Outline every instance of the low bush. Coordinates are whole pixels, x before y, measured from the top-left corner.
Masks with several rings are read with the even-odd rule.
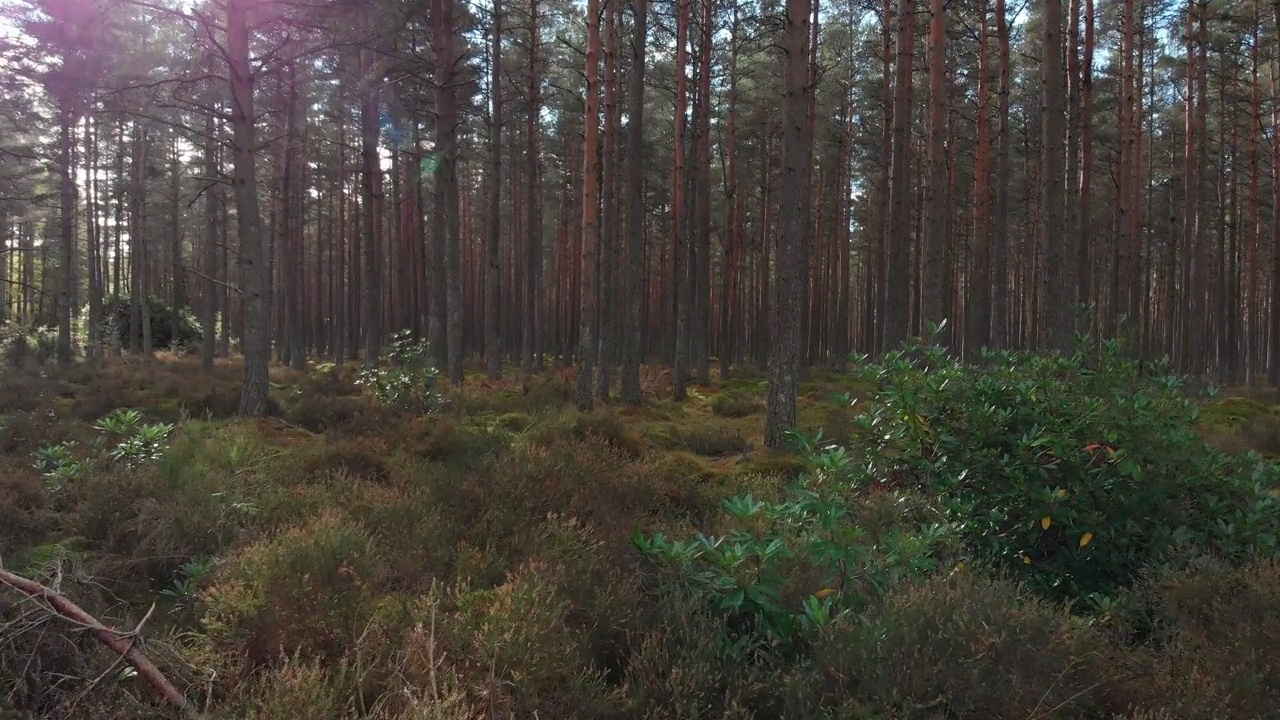
[[[1133,651],[1127,672],[1131,675],[1132,703],[1140,707],[1159,708],[1185,720],[1210,720],[1223,717],[1269,717],[1280,704],[1280,624],[1273,620],[1280,603],[1280,563],[1272,558],[1235,568],[1216,560],[1200,559],[1186,566],[1159,570],[1141,593],[1154,623],[1154,642]]]
[[[860,610],[875,600],[888,584],[909,577],[923,577],[937,569],[949,543],[950,527],[935,520],[917,526],[898,524],[870,529],[858,523],[858,505],[824,483],[828,478],[819,471],[806,484],[796,486],[783,502],[767,502],[745,495],[725,500],[722,508],[735,521],[724,536],[710,536],[700,533],[688,540],[670,539],[663,534],[638,534],[632,539],[640,553],[657,561],[677,586],[752,632],[784,643],[814,632],[845,612]]]
[[[359,372],[358,383],[366,387],[378,401],[398,410],[420,413],[433,413],[441,408],[443,398],[437,387],[439,373],[430,363],[431,353],[425,340],[415,340],[410,331],[401,331],[393,335],[387,353],[388,364],[367,366]]]
[[[1213,451],[1195,434],[1196,406],[1182,395],[1176,378],[1145,372],[1140,363],[1122,358],[1116,345],[1104,344],[1102,350],[1061,357],[988,352],[979,365],[966,366],[940,349],[913,346],[860,369],[859,375],[880,388],[876,403],[859,420],[839,471],[845,488],[914,487],[943,498],[947,516],[966,539],[971,551],[1015,573],[1040,591],[1058,598],[1098,599],[1133,583],[1141,572],[1183,546],[1195,546],[1234,560],[1275,550],[1280,531],[1280,502],[1267,491],[1276,486],[1277,468],[1248,457],[1234,457]]]
[[[180,308],[176,329],[174,325],[173,310],[167,301],[151,294],[146,300],[152,348],[192,348],[200,342],[203,336],[203,330],[199,322],[188,308]],[[124,348],[130,348],[132,336],[140,333],[132,327],[132,303],[130,297],[109,297],[104,301],[102,319],[104,335],[112,339]]]
[[[304,476],[319,476],[327,474],[341,474],[353,479],[385,482],[391,477],[387,462],[392,448],[387,443],[374,438],[361,437],[338,439],[318,445],[313,451],[302,457],[297,470]]]
[[[244,653],[252,666],[260,666],[299,652],[303,658],[315,657],[336,660],[352,647],[369,618],[370,598],[381,586],[383,566],[366,531],[339,512],[327,511],[302,524],[246,547],[216,575],[214,584],[201,593],[202,625],[212,640],[223,647]]]
[[[879,606],[862,616],[842,615],[822,631],[814,652],[824,675],[824,694],[830,697],[855,697],[905,720],[944,717],[1001,718],[1056,718],[1105,717],[1112,685],[1119,679],[1108,638],[1058,605],[1032,596],[1015,584],[962,569],[948,577],[939,576],[922,583],[899,584],[882,596]]]
[[[715,415],[728,418],[740,418],[760,414],[764,409],[764,405],[758,398],[736,392],[729,391],[717,394],[711,401],[711,409]]]
[[[694,454],[709,457],[716,457],[746,452],[751,448],[750,443],[736,428],[713,423],[705,423],[674,427],[671,437],[676,443]]]

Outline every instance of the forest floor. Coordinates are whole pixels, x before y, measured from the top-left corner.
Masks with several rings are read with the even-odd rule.
[[[1253,513],[1222,511],[1253,535],[1243,555],[1220,535],[1187,521],[1197,550],[1135,568],[1115,593],[1046,594],[964,540],[919,540],[943,526],[947,499],[922,487],[886,483],[796,496],[796,479],[863,473],[834,449],[778,454],[762,450],[764,377],[745,374],[692,389],[683,403],[665,399],[669,376],[646,368],[642,406],[605,403],[585,414],[574,409],[572,372],[556,370],[492,381],[471,370],[462,388],[439,390],[430,413],[397,410],[371,396],[354,365],[272,370],[274,417],[235,419],[241,368],[225,360],[204,376],[195,360],[162,356],[149,362],[127,357],[65,370],[14,366],[0,375],[0,559],[4,569],[51,586],[109,626],[128,631],[146,617],[144,652],[207,718],[316,718],[1010,718],[1274,718],[1280,703],[1280,569],[1274,552],[1275,466],[1256,458],[1230,468],[1262,478]],[[114,653],[37,602],[0,585],[0,719],[166,717],[170,711]],[[1195,429],[1214,458],[1280,453],[1280,398],[1238,391],[1203,403]],[[815,371],[800,393],[800,430],[846,441],[869,429],[858,420],[881,399],[867,378]],[[1068,563],[1103,543],[1100,531],[1070,542]],[[921,432],[946,443],[942,411]],[[839,589],[814,567],[839,566]],[[1030,524],[1060,528],[1056,513]]]

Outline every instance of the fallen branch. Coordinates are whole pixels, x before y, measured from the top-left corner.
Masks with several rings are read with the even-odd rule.
[[[136,632],[122,634],[104,625],[63,595],[37,582],[13,574],[0,567],[0,582],[32,597],[45,600],[56,613],[85,628],[127,662],[170,704],[181,710],[190,711],[185,696],[173,686],[159,669],[135,647]]]

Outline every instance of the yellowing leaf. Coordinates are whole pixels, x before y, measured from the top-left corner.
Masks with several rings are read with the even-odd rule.
[[[1028,556],[1026,554],[1022,554],[1022,557],[1023,563],[1028,565],[1032,564],[1032,559]]]
[[[1064,489],[1059,489],[1057,492],[1057,497],[1060,498],[1065,498],[1067,495],[1067,491]]]
[[[824,599],[829,596],[837,593],[836,589],[827,588],[823,588],[816,592],[815,596],[820,599]]]
[[[1083,548],[1089,544],[1092,540],[1094,536],[1092,532],[1086,532],[1080,539],[1079,543],[1079,547]]]
[[[1047,530],[1051,527],[1052,521],[1051,516],[1046,516],[1041,519],[1040,524],[1043,530]]]

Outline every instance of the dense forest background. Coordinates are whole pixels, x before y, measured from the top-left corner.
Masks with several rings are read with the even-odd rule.
[[[884,0],[483,0],[0,0],[0,719],[205,717],[209,720],[750,719],[1210,720],[1277,717],[1280,672],[1280,0]]]
[[[465,357],[483,354],[490,372],[562,359],[579,364],[580,405],[615,388],[635,400],[642,361],[672,365],[675,397],[712,370],[767,363],[773,347],[787,367],[842,366],[853,351],[876,355],[944,322],[937,339],[970,359],[983,348],[1068,349],[1078,333],[1123,338],[1131,352],[1230,383],[1280,378],[1280,79],[1280,4],[1229,0],[1174,2],[943,0],[832,3],[714,0],[472,3],[238,0],[204,4],[134,0],[6,0],[0,8],[0,319],[24,326],[58,326],[57,355],[147,350],[181,333],[152,329],[151,314],[190,311],[201,327],[204,361],[239,350],[248,359],[244,412],[263,412],[268,355],[298,368],[317,357],[377,361],[397,331],[427,340],[438,367],[459,383]],[[125,332],[104,333],[106,316],[127,319]]]

